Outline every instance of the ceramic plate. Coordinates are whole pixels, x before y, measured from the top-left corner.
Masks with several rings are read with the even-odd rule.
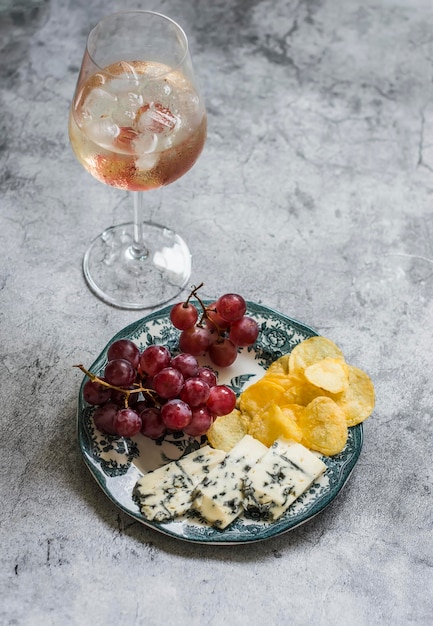
[[[141,513],[133,495],[134,486],[142,474],[175,459],[197,448],[203,441],[182,435],[168,437],[162,441],[153,441],[140,435],[131,439],[101,434],[94,426],[92,416],[93,408],[86,404],[82,394],[86,376],[81,385],[78,404],[78,432],[79,444],[85,461],[90,471],[106,495],[122,510],[144,525],[176,538],[192,542],[218,544],[236,544],[264,540],[295,528],[318,514],[335,498],[346,482],[358,459],[362,446],[362,425],[350,428],[347,445],[341,453],[333,457],[321,457],[327,466],[327,471],[289,509],[280,520],[270,523],[240,517],[224,530],[219,530],[205,525],[192,517],[182,517],[169,522],[160,523],[147,521]],[[237,359],[233,365],[218,371],[218,384],[229,384],[238,395],[245,387],[261,377],[272,361],[292,350],[294,346],[305,339],[318,334],[312,328],[264,306],[249,302],[247,313],[257,321],[260,327],[259,337],[254,347],[241,349]],[[172,325],[169,319],[170,305],[128,326],[114,336],[90,368],[93,373],[102,375],[107,359],[107,351],[111,343],[121,338],[132,339],[141,350],[153,342],[166,345],[172,352],[176,351],[179,333]],[[201,364],[211,364],[201,359]]]

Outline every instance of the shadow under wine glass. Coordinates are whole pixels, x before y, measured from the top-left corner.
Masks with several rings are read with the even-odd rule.
[[[154,307],[173,299],[186,285],[191,273],[191,255],[187,244],[173,229],[144,220],[145,191],[162,187],[178,179],[192,167],[202,151],[206,138],[206,111],[196,85],[186,36],[181,27],[168,17],[149,11],[126,11],[111,15],[101,20],[89,34],[69,117],[69,136],[74,153],[81,164],[98,180],[108,185],[133,192],[134,222],[109,227],[92,242],[84,257],[83,265],[84,275],[92,291],[104,301],[120,308],[139,309]]]

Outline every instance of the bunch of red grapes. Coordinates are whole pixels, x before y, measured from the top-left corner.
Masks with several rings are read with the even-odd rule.
[[[227,367],[235,362],[239,347],[247,347],[252,345],[258,337],[259,329],[257,322],[252,318],[245,315],[247,306],[243,297],[237,294],[228,293],[222,296],[210,305],[206,306],[199,300],[202,310],[201,317],[195,305],[190,302],[191,295],[197,296],[197,287],[185,302],[177,303],[170,312],[170,320],[175,327],[182,331],[179,340],[179,346],[182,351],[197,356],[208,354],[211,361],[219,367]]]
[[[236,358],[238,347],[251,345],[256,340],[259,330],[256,321],[245,315],[246,307],[245,300],[236,294],[226,294],[207,307],[199,299],[202,309],[200,322],[198,310],[189,300],[199,288],[195,288],[186,302],[177,304],[171,309],[170,318],[174,326],[181,331],[179,342],[180,353],[173,357],[165,345],[152,344],[141,352],[134,342],[128,339],[117,340],[108,349],[106,366],[102,377],[96,377],[82,368],[90,377],[82,389],[85,402],[96,406],[93,416],[95,426],[103,432],[114,435],[130,437],[140,433],[152,439],[160,439],[168,433],[181,431],[190,436],[203,436],[217,417],[232,412],[236,403],[236,395],[230,387],[217,384],[217,376],[211,368],[200,366],[196,357],[207,354],[214,364],[220,367],[231,365]]]

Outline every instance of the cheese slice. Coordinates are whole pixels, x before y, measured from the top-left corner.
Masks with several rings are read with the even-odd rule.
[[[192,499],[192,493],[197,485],[210,470],[224,459],[225,451],[214,449],[207,445],[179,459],[146,474],[137,481],[135,488],[135,494],[138,500],[140,509],[146,519],[160,522],[169,520],[186,512],[190,507]]]
[[[268,448],[260,442],[249,435],[245,435],[227,455],[223,461],[211,470],[207,476],[196,488],[192,508],[198,512],[204,519],[217,528],[224,529],[243,512],[242,503],[243,498],[242,489],[243,481],[248,473],[258,460],[267,452]]]
[[[326,471],[326,465],[309,450],[300,444],[279,437],[267,452],[245,477],[243,483],[243,508],[255,517],[260,517],[267,520],[274,520],[279,518],[299,496],[309,488],[316,478]]]

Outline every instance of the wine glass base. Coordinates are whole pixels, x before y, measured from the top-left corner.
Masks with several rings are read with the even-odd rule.
[[[140,257],[135,256],[132,249],[134,226],[132,222],[110,227],[93,240],[83,259],[83,272],[90,289],[103,301],[119,308],[132,309],[142,309],[155,307],[166,303],[182,291],[189,279],[191,272],[191,254],[185,241],[177,234],[171,230],[158,224],[144,222],[143,227],[147,254]]]

